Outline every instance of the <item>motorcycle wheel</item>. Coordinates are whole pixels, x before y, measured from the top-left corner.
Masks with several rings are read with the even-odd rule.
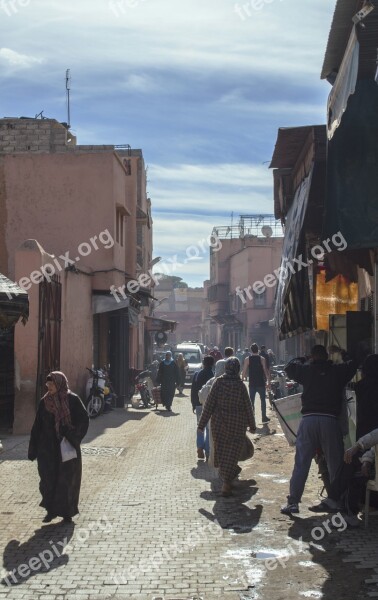
[[[87,409],[88,416],[93,419],[94,418],[98,417],[102,412],[104,408],[104,401],[103,397],[94,395],[90,395],[89,399],[88,400],[86,409]]]
[[[148,408],[151,401],[150,395],[148,390],[146,389],[141,392],[141,397],[143,404],[145,408]]]

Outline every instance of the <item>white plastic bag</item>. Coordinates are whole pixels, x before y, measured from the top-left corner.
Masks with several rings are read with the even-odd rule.
[[[73,459],[77,458],[77,453],[75,449],[68,440],[64,437],[63,438],[60,444],[62,460],[62,462],[66,462]]]
[[[213,383],[214,382],[214,378],[212,378],[198,391],[199,401],[202,406],[204,405],[209,394]]]

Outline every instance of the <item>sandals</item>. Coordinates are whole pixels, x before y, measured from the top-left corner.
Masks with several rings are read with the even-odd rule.
[[[308,510],[315,513],[337,513],[339,509],[335,508],[331,508],[326,502],[322,501],[317,505],[315,505],[308,507]]]

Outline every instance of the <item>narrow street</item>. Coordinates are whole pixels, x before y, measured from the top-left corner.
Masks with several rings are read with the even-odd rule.
[[[0,586],[0,600],[66,600],[145,599],[184,600],[188,599],[273,600],[312,598],[359,600],[378,596],[378,569],[371,568],[376,564],[378,519],[371,516],[369,529],[345,529],[339,516],[311,514],[306,507],[317,501],[320,485],[315,470],[311,473],[299,515],[292,518],[281,515],[279,509],[286,497],[294,452],[288,445],[273,414],[267,426],[258,425],[254,458],[246,462],[232,499],[219,496],[220,485],[214,470],[196,458],[195,437],[196,425],[187,388],[183,397],[176,396],[172,412],[149,410],[116,410],[93,421],[83,445],[83,480],[79,515],[74,524],[41,524],[45,512],[39,506],[37,465],[26,460],[27,436],[9,437],[4,440],[5,451],[0,455],[1,545],[4,577],[13,570],[15,582],[10,575]]]

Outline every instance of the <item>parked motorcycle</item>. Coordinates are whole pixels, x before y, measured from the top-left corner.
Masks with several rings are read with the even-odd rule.
[[[152,394],[153,382],[151,371],[147,370],[141,372],[136,376],[135,383],[136,391],[138,391],[144,408],[149,408],[154,402],[152,398]],[[140,404],[139,397],[131,401],[134,408],[139,408]]]
[[[138,375],[143,371],[133,368],[129,368],[128,379],[129,377],[128,396],[128,403],[132,403],[133,396],[136,394],[136,387],[137,379]]]
[[[105,403],[104,398],[104,390],[106,386],[106,379],[104,373],[100,370],[94,370],[87,368],[91,376],[88,381],[86,390],[87,394],[86,407],[89,418],[95,418],[103,412]]]
[[[299,384],[292,380],[288,379],[285,372],[280,370],[272,369],[271,372],[271,395],[270,400],[276,399],[296,394],[299,392]]]
[[[105,382],[106,384],[104,390],[104,412],[108,412],[113,410],[113,404],[116,405],[117,399],[118,397],[115,391],[112,383],[110,379],[110,375],[107,366],[102,367],[102,371],[105,377]]]

